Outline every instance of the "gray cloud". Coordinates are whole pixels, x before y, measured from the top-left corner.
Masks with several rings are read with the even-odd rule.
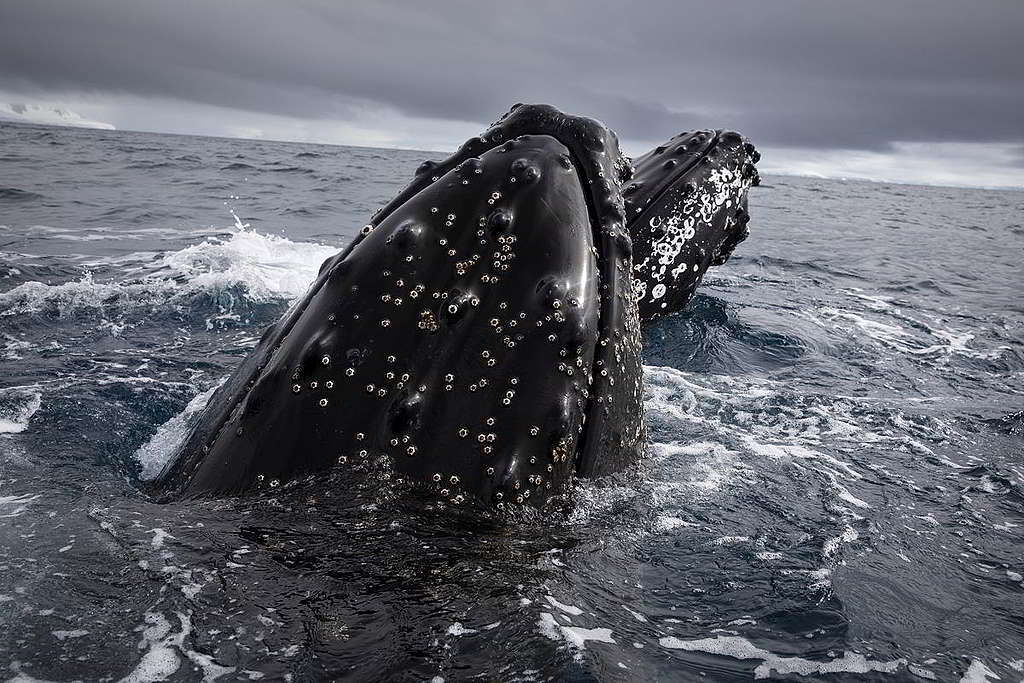
[[[515,101],[545,101],[604,120],[625,138],[653,141],[694,126],[735,127],[765,145],[883,150],[895,141],[1024,142],[1024,65],[1019,44],[1024,4],[1013,0],[915,0],[844,3],[826,0],[735,1],[720,3],[661,0],[642,3],[540,2],[488,3],[452,0],[423,3],[375,2],[360,3],[179,0],[171,4],[129,0],[0,2],[0,87],[26,92],[86,92],[158,97],[307,119],[350,119],[386,108],[404,116],[488,123]]]

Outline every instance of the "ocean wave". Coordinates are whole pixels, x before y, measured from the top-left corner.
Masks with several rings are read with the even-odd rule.
[[[309,174],[314,173],[313,169],[305,167],[292,165],[288,166],[276,165],[275,164],[264,166],[261,170],[278,173]]]
[[[773,672],[782,675],[795,674],[801,676],[822,675],[845,672],[862,674],[872,672],[892,674],[907,662],[902,658],[890,661],[872,661],[861,654],[847,651],[838,658],[821,661],[776,654],[759,647],[742,637],[717,635],[717,636],[691,640],[685,640],[671,636],[659,638],[659,644],[666,649],[690,651],[728,657],[740,660],[753,660],[761,662],[754,671],[753,678],[760,679],[772,677]]]
[[[167,160],[140,160],[125,165],[125,168],[136,170],[151,170],[163,168],[172,168],[177,165]]]
[[[82,310],[121,311],[142,308],[152,308],[168,304],[188,304],[193,297],[207,295],[222,303],[226,293],[229,307],[236,292],[252,303],[291,300],[301,295],[315,277],[321,262],[337,252],[337,248],[316,243],[294,242],[285,238],[240,228],[225,238],[211,237],[197,244],[163,255],[152,272],[132,281],[96,281],[91,272],[86,272],[79,280],[57,284],[34,281],[25,282],[0,295],[0,317],[31,313],[42,313],[63,316]]]
[[[197,236],[194,229],[163,226],[155,227],[136,227],[129,229],[121,229],[108,226],[85,226],[81,225],[63,226],[53,226],[41,224],[33,224],[30,229],[37,236],[75,242],[88,242],[111,241],[122,243],[133,240],[175,240]],[[100,260],[106,263],[118,263],[123,257],[72,254],[68,254],[63,258],[72,259],[88,258]],[[24,231],[23,227],[4,225],[0,224],[0,232],[19,237]],[[50,255],[37,255],[15,254],[13,255],[52,261],[54,257]],[[8,256],[11,252],[0,252],[0,258]],[[127,213],[132,209],[126,208],[122,212]]]
[[[43,199],[43,196],[37,193],[12,187],[0,187],[0,201],[7,202],[16,202],[31,201]]]

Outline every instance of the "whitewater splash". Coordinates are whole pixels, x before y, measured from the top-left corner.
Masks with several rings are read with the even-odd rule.
[[[199,414],[217,389],[226,380],[226,376],[215,385],[194,397],[181,412],[160,426],[154,435],[136,451],[135,456],[142,468],[140,475],[142,479],[147,480],[155,478],[170,457],[184,440]]]
[[[289,301],[299,297],[313,280],[321,263],[338,251],[337,247],[309,242],[295,242],[283,237],[263,234],[238,225],[227,237],[211,236],[199,243],[165,254],[138,279],[129,281],[97,281],[91,272],[85,272],[79,280],[57,284],[34,281],[23,283],[0,295],[0,317],[31,313],[46,313],[63,317],[82,310],[109,312],[187,303],[195,297],[205,295],[222,302],[222,308],[231,309],[233,292],[240,292],[250,303],[262,303],[279,300]],[[138,254],[140,263],[148,261],[149,254]]]
[[[245,286],[249,300],[260,302],[283,299],[291,300],[300,296],[314,279],[322,262],[339,251],[337,247],[305,242],[294,242],[283,237],[262,234],[251,230],[239,229],[226,240],[209,238],[203,242],[166,255],[162,262],[163,268],[168,270],[173,278],[185,277],[188,289],[203,291],[222,291],[233,286]]]

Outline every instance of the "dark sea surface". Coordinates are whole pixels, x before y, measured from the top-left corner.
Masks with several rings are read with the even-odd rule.
[[[189,416],[311,281],[321,261],[348,243],[374,210],[400,191],[425,156],[414,152],[0,124],[0,681],[438,680],[895,681],[1022,681],[1024,672],[1024,193],[770,176],[751,193],[752,234],[727,265],[711,270],[691,308],[646,330],[646,385],[650,454],[636,470],[580,487],[574,513],[547,523],[511,524],[429,509],[389,495],[386,487],[338,472],[244,499],[158,504],[141,492],[184,433]]]

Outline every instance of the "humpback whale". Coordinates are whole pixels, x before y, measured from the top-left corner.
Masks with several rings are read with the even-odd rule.
[[[724,264],[738,244],[748,237],[747,190],[760,182],[755,164],[761,157],[752,144],[737,132],[705,130],[679,134],[633,161],[634,171],[631,181],[622,189],[633,246],[634,269],[633,286],[642,322],[648,322],[683,309],[692,297],[708,267]]]
[[[567,115],[549,106],[518,106],[443,162],[423,165],[411,185],[377,213],[348,248],[325,263],[311,289],[264,336],[243,363],[213,395],[188,437],[157,478],[156,486],[173,496],[233,495],[339,465],[382,460],[396,477],[430,488],[439,499],[455,505],[473,499],[499,507],[525,505],[540,508],[564,501],[574,475],[599,476],[635,462],[645,441],[641,392],[641,345],[638,310],[632,294],[632,257],[620,187],[630,168],[613,133],[595,120]]]
[[[470,139],[445,161],[423,163],[408,186],[374,215],[345,250],[327,260],[305,295],[265,333],[254,350],[215,393],[154,484],[166,498],[235,494],[266,488],[333,467],[372,465],[453,505],[473,501],[500,508],[547,508],[567,501],[574,476],[595,477],[620,470],[638,459],[644,444],[640,323],[682,309],[708,266],[722,262],[745,235],[745,192],[756,179],[752,146],[735,133],[707,131],[678,136],[637,160],[636,169],[619,150],[616,135],[594,119],[568,115],[546,105],[516,105],[479,137]]]

